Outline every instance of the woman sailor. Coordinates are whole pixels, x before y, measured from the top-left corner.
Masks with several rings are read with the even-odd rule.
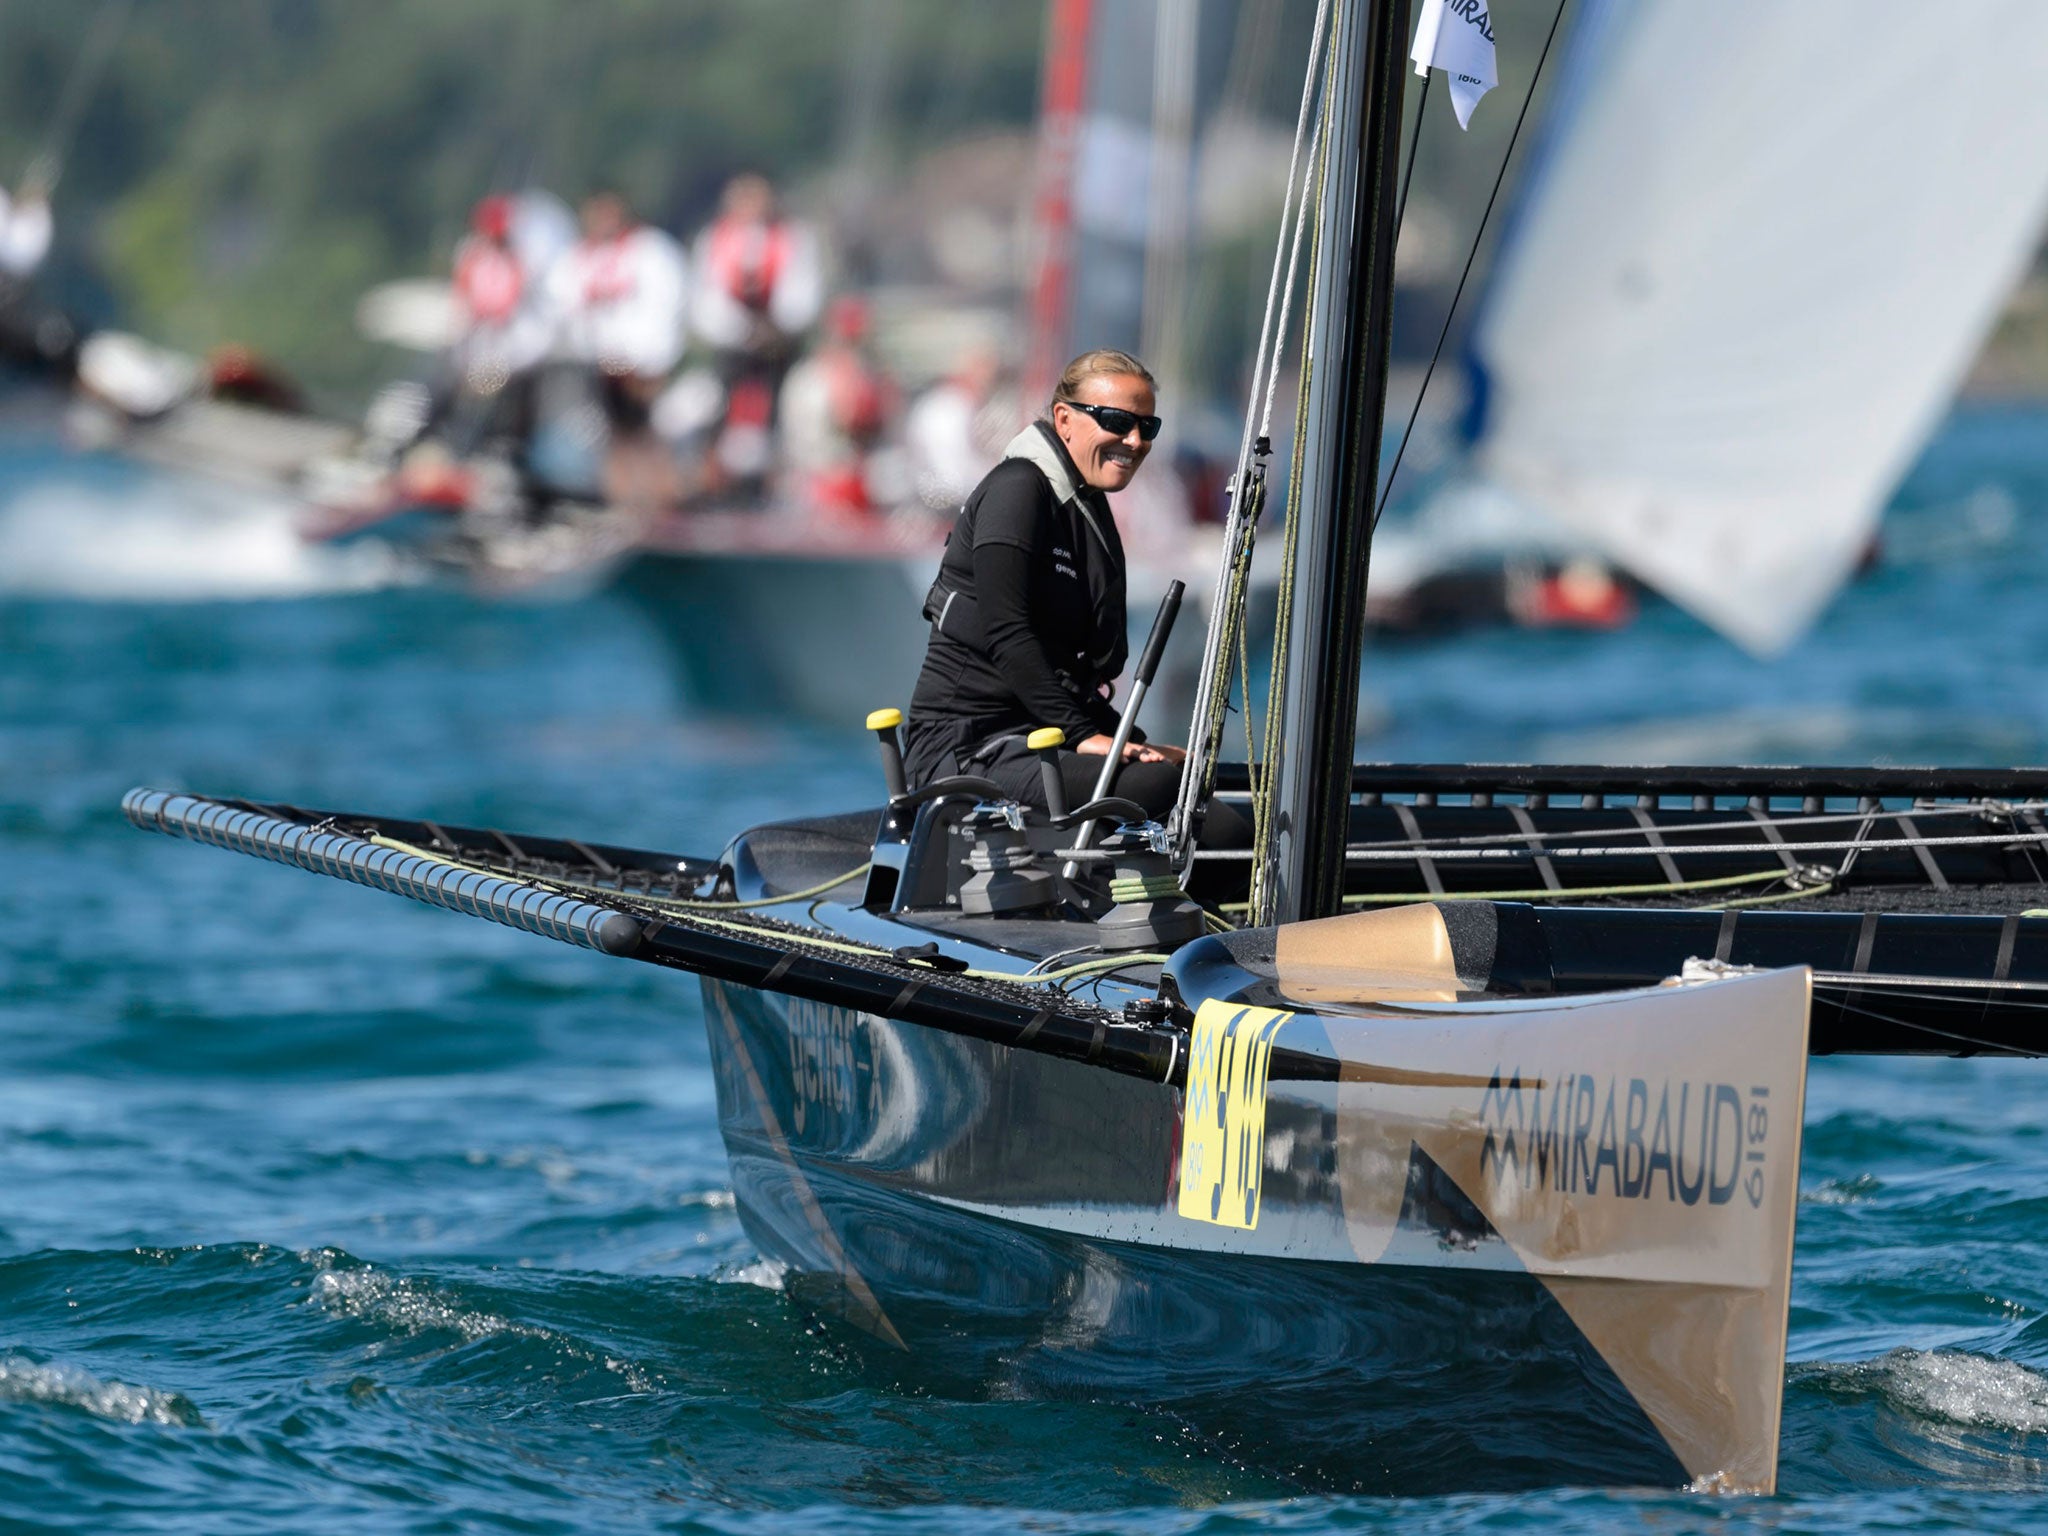
[[[1073,359],[1061,377],[1045,416],[1019,433],[968,498],[950,534],[924,613],[933,627],[909,713],[906,766],[915,785],[963,771],[991,779],[1015,799],[1045,808],[1039,765],[1024,743],[1029,732],[1050,725],[1064,730],[1068,747],[1059,756],[1069,806],[1089,800],[1118,721],[1110,691],[1127,658],[1125,556],[1106,497],[1131,484],[1160,429],[1153,378],[1137,359],[1119,351],[1096,350]],[[1183,751],[1150,744],[1134,729],[1112,790],[1162,816],[1173,803]]]

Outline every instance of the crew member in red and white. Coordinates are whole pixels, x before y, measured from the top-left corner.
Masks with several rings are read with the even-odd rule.
[[[491,394],[542,359],[551,341],[551,326],[540,289],[541,276],[515,241],[516,199],[503,193],[481,199],[472,213],[470,229],[454,252],[452,286],[461,329],[452,357],[467,388],[479,394]]]
[[[763,484],[771,466],[778,394],[805,332],[818,321],[824,298],[822,261],[816,234],[804,223],[781,215],[770,183],[756,175],[741,175],[726,186],[717,218],[701,233],[693,248],[693,268],[698,278],[691,305],[692,331],[712,351],[726,395],[724,419],[713,448],[711,473],[740,488]]]
[[[666,233],[636,220],[620,194],[603,190],[586,199],[580,211],[582,238],[561,257],[549,274],[548,290],[557,321],[557,356],[595,368],[611,433],[605,476],[607,496],[616,503],[652,508],[672,504],[679,494],[675,464],[650,429],[650,407],[684,351],[688,288],[686,259],[680,245]]]
[[[618,419],[644,427],[648,403],[683,354],[688,284],[686,259],[679,244],[664,232],[637,220],[620,194],[604,190],[586,199],[580,211],[582,238],[557,261],[547,281],[557,321],[558,356],[595,366],[607,381],[607,409]]]
[[[898,390],[869,351],[870,319],[866,304],[857,297],[842,294],[829,305],[823,342],[790,371],[782,389],[780,410],[787,473],[808,506],[828,515],[860,517],[879,510],[889,497],[887,486],[875,484],[874,460],[898,407]]]
[[[500,442],[522,463],[534,429],[534,385],[554,339],[554,320],[544,287],[545,273],[570,240],[567,210],[543,192],[493,194],[478,201],[452,258],[453,335],[425,411],[416,423],[397,423],[391,452],[403,461],[399,494],[414,501],[459,502],[468,492],[468,478],[454,471],[450,459],[467,459],[489,441]],[[435,450],[415,452],[432,439]]]

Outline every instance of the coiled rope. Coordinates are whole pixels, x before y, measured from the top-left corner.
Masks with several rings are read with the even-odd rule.
[[[1147,902],[1157,900],[1184,900],[1189,899],[1177,878],[1170,873],[1113,878],[1110,883],[1111,900],[1118,904]]]

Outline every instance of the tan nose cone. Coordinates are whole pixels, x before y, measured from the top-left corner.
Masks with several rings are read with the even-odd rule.
[[[1637,992],[1512,1000],[1472,995],[1486,978],[1458,976],[1440,908],[1424,904],[1279,927],[1273,965],[1284,1000],[1313,1010],[1340,1062],[1337,1165],[1347,1237],[1361,1262],[1391,1259],[1411,1154],[1418,1148],[1458,1186],[1629,1391],[1698,1486],[1733,1491],[1775,1491],[1811,995],[1811,973],[1799,968]]]

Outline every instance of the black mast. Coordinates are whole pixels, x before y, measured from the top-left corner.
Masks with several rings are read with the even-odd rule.
[[[1279,762],[1266,765],[1275,775],[1275,860],[1269,909],[1255,916],[1267,923],[1331,915],[1340,907],[1364,631],[1364,608],[1388,361],[1399,151],[1410,0],[1343,0],[1331,42],[1316,263],[1307,330],[1306,458],[1300,484],[1292,488],[1298,531]]]

